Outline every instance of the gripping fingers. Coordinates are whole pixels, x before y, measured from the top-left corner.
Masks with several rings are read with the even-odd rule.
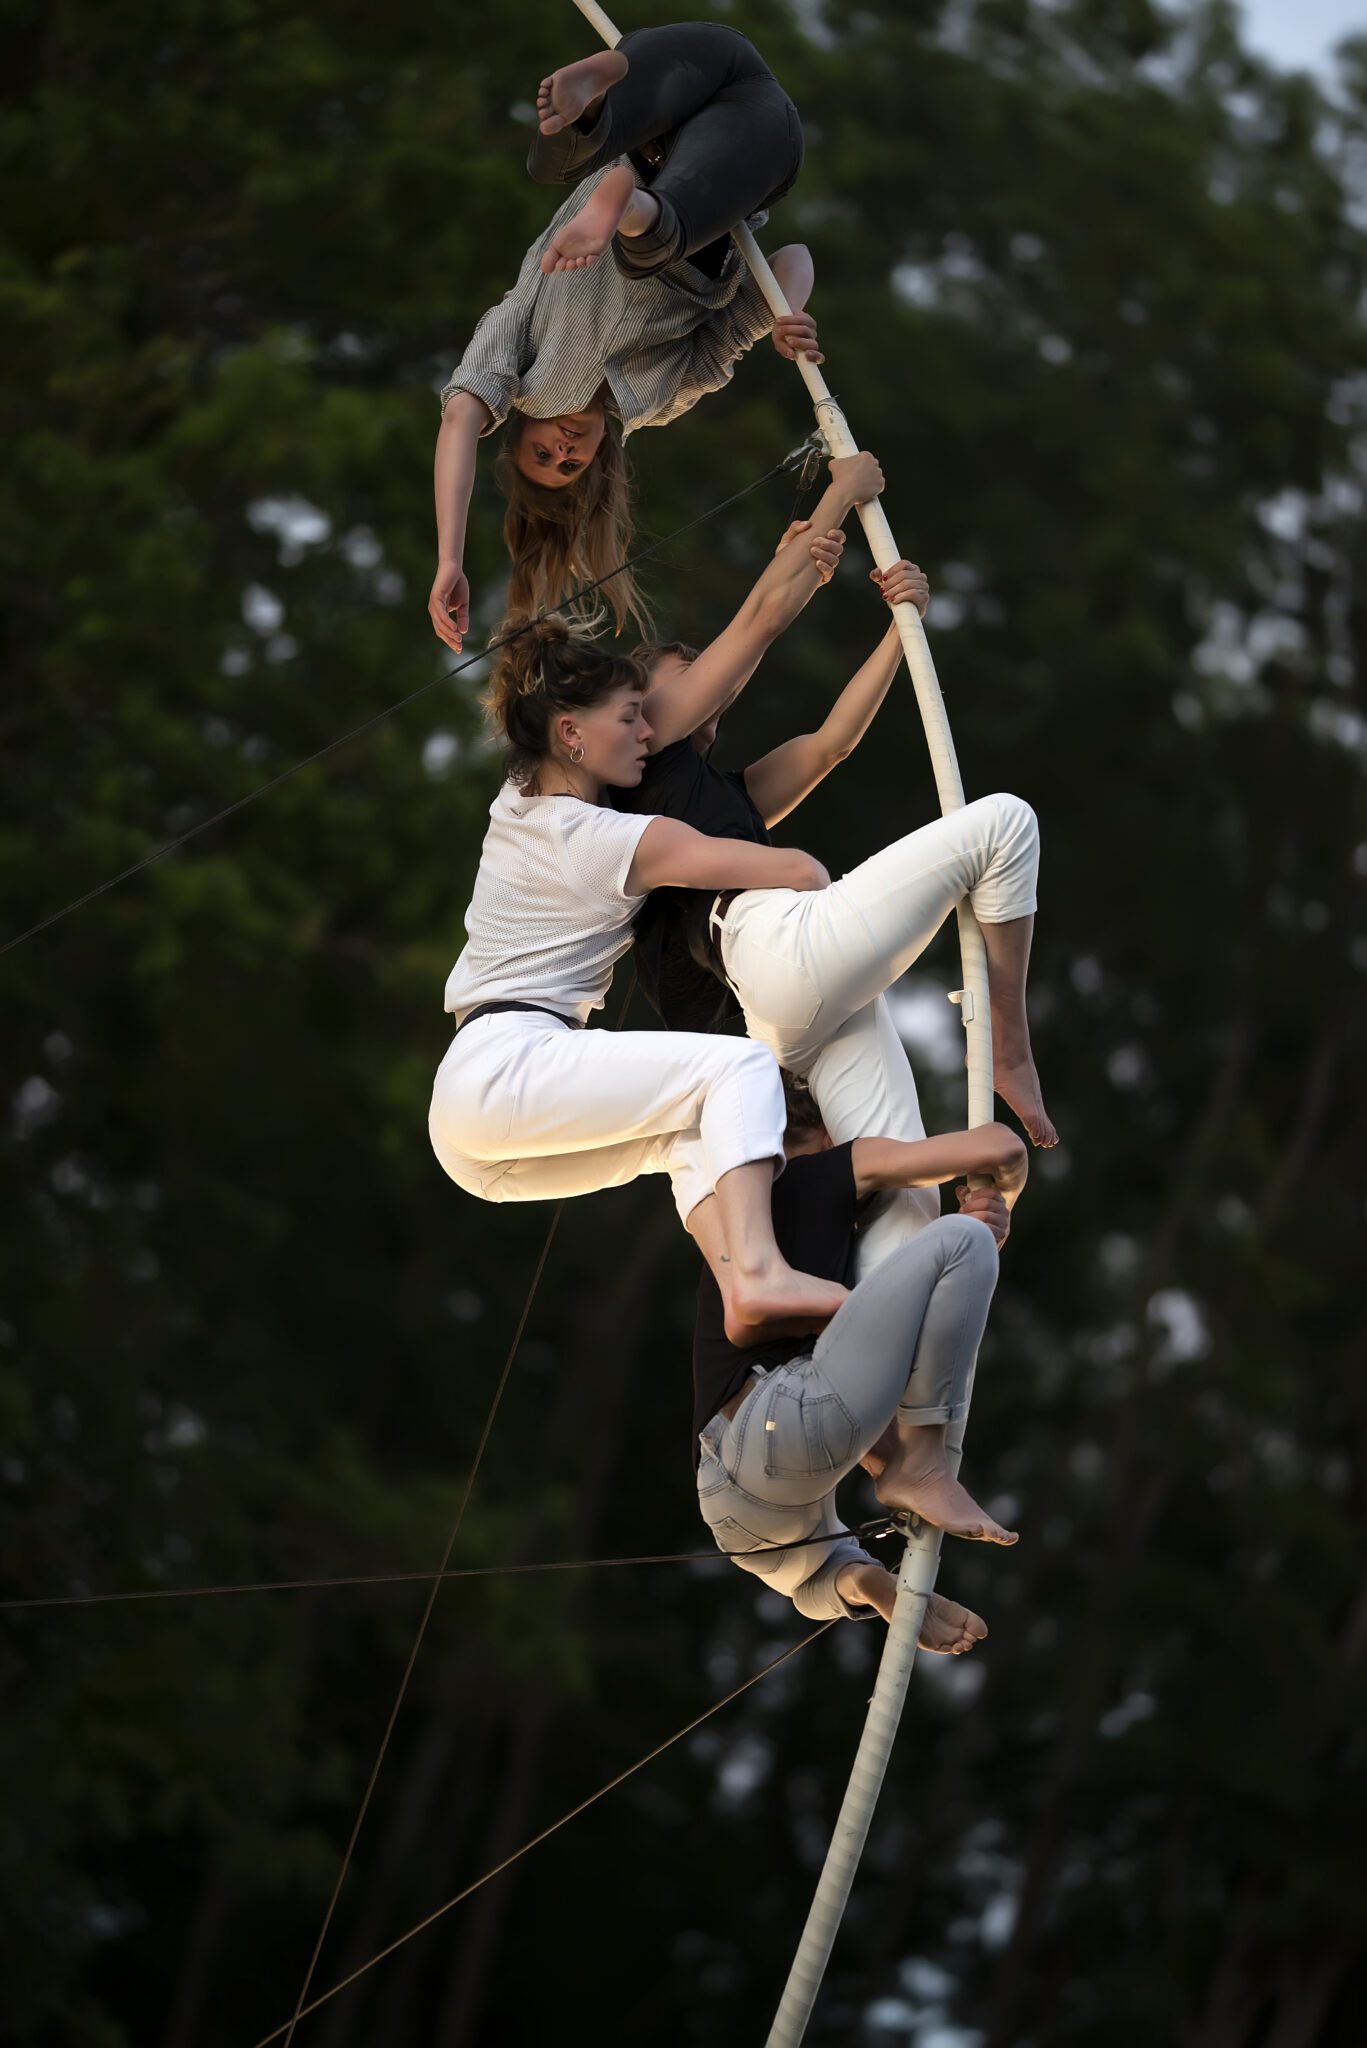
[[[820,573],[823,584],[831,580],[843,555],[845,536],[841,530],[835,529],[811,541],[810,547],[811,556]]]
[[[886,571],[877,569],[870,572],[871,578],[878,586],[882,595],[891,606],[904,601],[913,604],[923,617],[929,602],[929,584],[924,572],[916,565],[902,559]]]
[[[780,316],[775,322],[772,337],[775,348],[785,359],[792,361],[800,355],[817,364],[825,360],[819,349],[815,322],[810,315],[799,313]]]

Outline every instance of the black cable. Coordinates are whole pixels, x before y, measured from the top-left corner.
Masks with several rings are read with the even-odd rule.
[[[453,668],[423,684],[182,833],[156,847],[124,869],[90,889],[0,945],[0,958],[229,818],[343,746],[358,739],[440,685],[447,682],[531,628],[529,623],[458,662]],[[793,451],[759,478],[660,539],[637,551],[604,575],[583,586],[546,612],[550,616],[573,607],[611,580],[754,491],[791,466],[800,451]]]
[[[370,1574],[285,1581],[234,1582],[183,1588],[148,1588],[119,1592],[38,1596],[0,1600],[0,1612],[28,1611],[172,1601],[261,1593],[327,1591],[588,1570],[687,1563],[722,1563],[759,1555],[776,1554],[820,1543],[835,1543],[848,1534],[865,1543],[897,1533],[888,1517],[880,1517],[849,1530],[811,1536],[780,1544],[761,1544],[742,1551],[703,1550],[590,1559],[556,1560],[477,1567]]]
[[[446,1914],[465,1899],[684,1737],[837,1624],[829,1620],[785,1651],[673,1735],[540,1832],[308,2004],[300,2006],[291,2020],[258,2041],[254,2048],[267,2048],[283,2036],[288,2044],[298,2020],[314,2012]]]
[[[286,2048],[292,2042],[358,1841],[388,1748],[468,1504],[565,1205],[563,1198],[554,1207],[540,1254],[492,1402],[487,1415],[457,1513],[436,1574],[432,1576],[428,1597],[359,1809],[286,2034]],[[620,1029],[635,991],[636,979],[633,975],[615,1022]]]

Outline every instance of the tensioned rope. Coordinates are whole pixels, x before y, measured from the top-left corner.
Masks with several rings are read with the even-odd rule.
[[[510,1350],[483,1431],[459,1511],[437,1576],[433,1579],[424,1611],[344,1855],[291,2019],[283,2029],[285,2048],[290,2048],[299,2019],[312,2008],[306,2002],[372,1796],[444,1576],[449,1559],[501,1400],[564,1206],[563,1200],[556,1206]],[[550,610],[565,610],[639,560],[643,560],[716,513],[741,500],[776,475],[795,467],[798,471],[798,496],[824,450],[811,436],[758,479],[701,515],[631,556],[627,561]],[[619,1029],[635,992],[634,974],[614,1026]],[[519,636],[515,632],[494,643],[489,651]],[[772,1547],[785,1549],[799,1546],[785,1545]],[[457,665],[456,673],[469,662]]]
[[[436,1574],[406,1576],[429,1579],[429,1593],[365,1789],[292,2017],[282,2030],[288,2048],[304,2010],[310,1988],[441,1586],[451,1575],[449,1563],[563,1210],[563,1202],[555,1209],[479,1441],[462,1497]],[[345,745],[361,737],[420,698],[529,630],[529,625],[502,636],[322,746],[234,802],[222,808],[0,945],[0,958],[224,821]],[[796,448],[748,485],[637,551],[599,578],[581,586],[547,612],[570,611],[605,584],[747,496],[784,471],[799,467],[799,492],[807,478],[813,451],[809,441]],[[93,1604],[70,1596],[43,1604]],[[709,1562],[718,1553],[698,1553]],[[40,1604],[15,1601],[6,1607]]]
[[[693,1563],[717,1564],[843,1540],[849,1532],[865,1543],[900,1533],[888,1517],[880,1517],[846,1531],[809,1537],[782,1544],[762,1544],[738,1551],[706,1550],[586,1559],[554,1560],[498,1565],[270,1581],[230,1582],[191,1587],[145,1588],[111,1592],[0,1598],[0,1612],[82,1608],[227,1597],[236,1595],[361,1589],[443,1581],[473,1580],[507,1576]]]
[[[233,816],[342,747],[366,735],[376,727],[530,629],[527,625],[495,640],[330,741],[240,797],[143,856],[0,945],[0,958]],[[804,443],[747,486],[625,558],[623,562],[547,610],[547,616],[571,609],[604,585],[758,489],[778,475],[807,459],[810,444]]]
[[[288,2044],[298,2020],[313,2013],[425,1930],[468,1897],[628,1779],[836,1625],[835,1619],[824,1623],[781,1654],[725,1696],[520,1847],[312,2001],[299,2007],[290,2021],[259,2040],[253,2048],[267,2048],[283,2036]]]
[[[561,1201],[554,1209],[529,1288],[491,1403],[437,1573],[432,1583],[361,1801],[286,2034],[287,2048],[300,2018],[372,1798],[462,1523],[560,1219],[565,1205]]]

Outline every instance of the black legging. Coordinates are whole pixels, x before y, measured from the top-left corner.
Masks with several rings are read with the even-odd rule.
[[[708,249],[751,214],[783,197],[797,177],[804,152],[798,111],[751,43],[736,30],[715,24],[687,23],[630,32],[619,45],[630,64],[626,76],[609,90],[600,113],[586,130],[577,122],[553,137],[537,134],[529,151],[528,170],[538,182],[575,184],[619,157],[628,157],[661,206],[658,221],[643,236],[614,236],[613,253],[620,270],[644,275]],[[649,144],[663,145],[663,163],[658,149],[642,155]]]

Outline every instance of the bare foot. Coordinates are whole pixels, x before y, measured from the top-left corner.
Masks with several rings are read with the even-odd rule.
[[[1058,1144],[1058,1134],[1043,1105],[1041,1084],[1032,1057],[1027,1053],[1023,1059],[1012,1061],[1003,1059],[996,1062],[994,1078],[995,1093],[1014,1111],[1034,1145],[1048,1149]]]
[[[746,1349],[775,1336],[816,1334],[847,1299],[848,1289],[781,1265],[762,1275],[733,1277],[725,1301],[725,1333],[731,1345]]]
[[[1018,1542],[1018,1534],[997,1523],[949,1472],[942,1458],[919,1465],[905,1458],[890,1459],[875,1484],[876,1496],[888,1508],[910,1512],[951,1535],[1009,1546]]]
[[[918,1639],[919,1648],[935,1654],[963,1655],[988,1635],[987,1627],[980,1617],[961,1605],[932,1592],[929,1598]]]
[[[563,224],[542,257],[540,267],[546,275],[593,265],[607,247],[631,205],[636,189],[634,175],[629,165],[619,165],[605,174],[582,209]]]
[[[556,134],[588,112],[610,87],[620,81],[629,68],[628,60],[617,52],[606,50],[553,72],[539,84],[536,103],[541,133],[548,136]]]

